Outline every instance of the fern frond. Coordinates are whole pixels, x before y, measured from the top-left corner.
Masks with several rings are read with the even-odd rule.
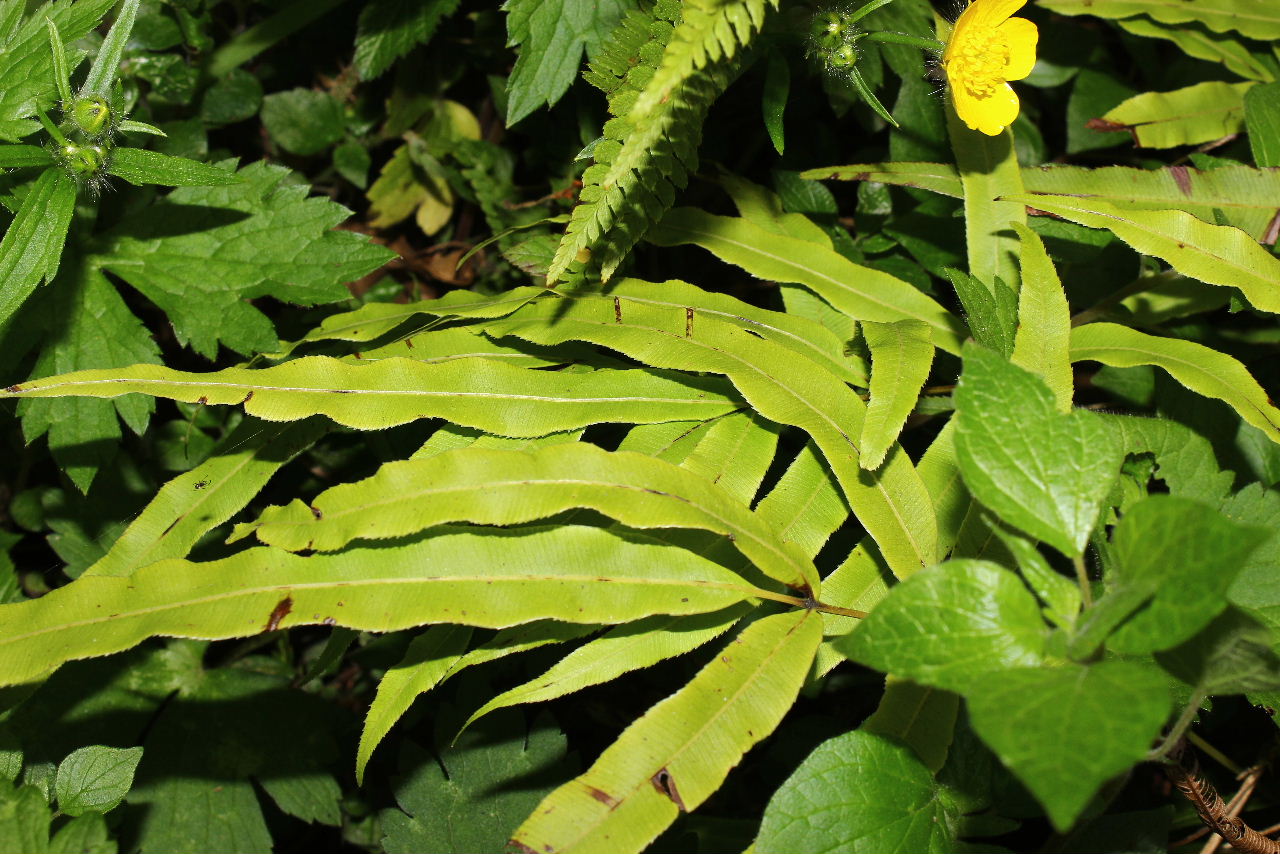
[[[609,110],[614,117],[605,124],[603,137],[593,149],[594,165],[585,171],[579,202],[548,271],[547,284],[553,284],[571,270],[598,269],[602,280],[607,280],[645,231],[673,205],[677,193],[696,169],[702,123],[708,109],[732,79],[738,54],[762,27],[769,6],[776,7],[778,0],[687,0],[682,4],[661,0],[647,13],[633,12],[623,20],[584,77],[609,95]]]

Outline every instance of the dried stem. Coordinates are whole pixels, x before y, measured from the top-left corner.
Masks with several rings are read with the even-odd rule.
[[[1191,802],[1204,824],[1243,854],[1280,854],[1280,843],[1261,834],[1251,828],[1237,815],[1233,815],[1213,786],[1201,773],[1195,756],[1186,750],[1185,742],[1179,742],[1170,755],[1165,771],[1171,781]]]

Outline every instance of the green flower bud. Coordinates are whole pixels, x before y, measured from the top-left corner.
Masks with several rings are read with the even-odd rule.
[[[81,145],[70,143],[59,149],[60,158],[67,169],[75,176],[90,179],[97,177],[104,167],[109,153],[109,147],[99,144],[91,144]]]
[[[88,136],[97,137],[103,134],[111,125],[112,115],[110,107],[102,97],[91,97],[76,99],[71,106],[69,113],[71,119],[75,126]]]

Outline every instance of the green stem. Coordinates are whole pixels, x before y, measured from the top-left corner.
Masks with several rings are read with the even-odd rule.
[[[296,0],[292,4],[235,37],[210,54],[206,67],[207,75],[216,79],[249,61],[259,54],[341,4],[345,0]]]
[[[934,39],[920,37],[902,33],[880,31],[868,33],[862,37],[866,40],[890,44],[896,44],[909,46],[940,53],[945,50],[945,45]]]
[[[852,14],[846,18],[846,23],[851,24],[855,23],[866,15],[893,2],[893,0],[871,0]]]
[[[1198,712],[1199,706],[1204,697],[1202,693],[1196,692],[1191,698],[1179,718],[1170,729],[1160,744],[1147,755],[1146,761],[1159,761],[1164,759],[1169,752],[1182,738],[1185,733],[1189,736],[1194,734],[1186,732]]]
[[[1215,747],[1193,731],[1187,731],[1185,738],[1208,756],[1212,758],[1232,773],[1238,776],[1244,773],[1245,769],[1242,768]]]
[[[36,114],[41,123],[60,148],[64,149],[69,146],[68,141],[46,115],[43,110],[37,109]]]
[[[1092,595],[1091,582],[1089,578],[1087,569],[1084,562],[1083,555],[1078,555],[1073,558],[1078,583],[1081,590],[1081,601],[1085,609],[1092,607]]]

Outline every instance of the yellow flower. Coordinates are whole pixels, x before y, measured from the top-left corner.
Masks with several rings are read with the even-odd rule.
[[[1026,4],[1026,0],[973,0],[957,20],[942,59],[957,114],[969,128],[993,136],[999,135],[1018,116],[1019,98],[1006,81],[1025,79],[1035,65],[1038,28],[1030,20],[1010,16]]]

